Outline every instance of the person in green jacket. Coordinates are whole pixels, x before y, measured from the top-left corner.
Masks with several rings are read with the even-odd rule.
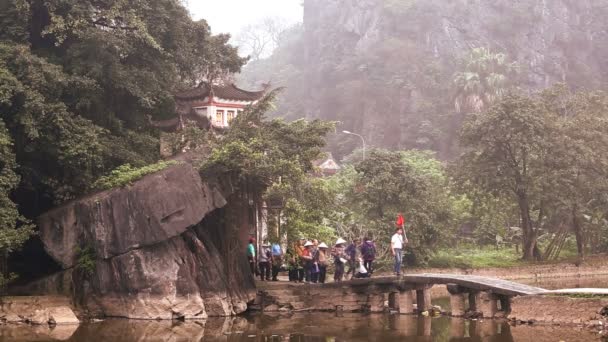
[[[256,269],[256,257],[255,238],[251,237],[250,237],[248,246],[247,247],[247,256],[251,271],[251,272],[254,276],[257,274]]]

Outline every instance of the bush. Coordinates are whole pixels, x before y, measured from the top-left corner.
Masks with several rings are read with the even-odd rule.
[[[91,247],[85,247],[83,248],[77,247],[75,251],[77,258],[75,267],[85,275],[90,278],[94,273],[96,269],[96,262],[95,264],[96,255],[94,249]]]
[[[132,167],[130,164],[126,164],[119,167],[112,171],[109,175],[101,177],[93,184],[93,188],[99,190],[105,190],[119,187],[123,187],[130,184],[146,175],[160,171],[178,163],[177,161],[160,161],[160,162],[139,168]]]

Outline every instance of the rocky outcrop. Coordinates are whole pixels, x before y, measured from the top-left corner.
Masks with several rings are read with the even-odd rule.
[[[367,144],[379,147],[406,149],[414,148],[438,151],[441,157],[450,158],[458,155],[457,138],[462,119],[455,108],[456,95],[463,91],[454,81],[454,73],[466,71],[465,60],[473,48],[487,48],[493,53],[504,53],[506,63],[516,62],[518,72],[505,72],[507,83],[523,89],[536,91],[562,82],[573,88],[595,89],[604,87],[608,79],[607,61],[608,57],[607,8],[601,1],[587,0],[339,0],[304,0],[303,27],[288,32],[273,56],[265,60],[254,61],[245,67],[239,81],[247,84],[255,84],[268,79],[279,80],[277,86],[286,86],[286,91],[280,95],[277,115],[297,118],[304,113],[310,117],[343,122],[342,128],[362,134]],[[341,157],[360,147],[358,139],[350,141],[337,137],[329,143],[335,156]]]
[[[207,182],[203,183],[197,171],[187,162],[146,177],[129,187],[101,192],[60,207],[42,215],[39,221],[40,235],[48,253],[64,267],[68,268],[75,265],[77,256],[77,247],[92,247],[96,255],[102,259],[108,259],[142,247],[151,246],[170,239],[183,233],[190,227],[197,224],[210,212],[227,204],[225,194],[221,193],[218,186]]]
[[[71,307],[71,302],[67,297],[57,296],[42,296],[40,297],[3,297],[0,306],[0,319],[5,322],[10,323],[29,323],[35,325],[64,325],[79,324],[80,322]]]
[[[28,293],[55,293],[72,295],[76,303],[93,316],[123,317],[141,319],[201,319],[210,316],[224,316],[236,314],[246,310],[246,303],[255,297],[255,286],[244,254],[243,238],[248,232],[248,201],[235,188],[228,177],[202,180],[196,169],[187,161],[145,177],[130,186],[98,193],[72,202],[42,215],[39,220],[41,238],[48,253],[64,267],[65,271],[16,290]],[[83,260],[93,258],[94,270],[82,266]],[[88,255],[78,252],[89,249]]]

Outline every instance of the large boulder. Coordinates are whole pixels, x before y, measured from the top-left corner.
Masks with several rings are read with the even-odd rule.
[[[19,293],[54,293],[71,295],[80,308],[94,316],[123,317],[141,319],[203,319],[209,316],[227,316],[243,312],[255,294],[255,285],[246,260],[243,236],[247,236],[250,226],[249,217],[250,205],[245,194],[237,192],[229,176],[203,180],[191,163],[184,162],[148,176],[127,187],[101,192],[69,203],[42,215],[39,220],[41,240],[49,254],[63,266],[64,271],[18,289]],[[94,270],[81,269],[77,250],[88,247],[94,251]]]
[[[181,234],[189,227],[198,223],[210,212],[227,204],[226,200],[217,185],[209,182],[203,183],[198,172],[189,163],[184,162],[147,176],[130,186],[97,193],[64,205],[42,215],[39,220],[40,236],[48,253],[66,269],[75,265],[78,247],[92,247],[98,257],[106,259],[123,254],[131,250],[156,244]]]

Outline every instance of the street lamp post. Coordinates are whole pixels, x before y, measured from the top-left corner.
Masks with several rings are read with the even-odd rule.
[[[366,158],[366,144],[364,139],[363,136],[360,135],[346,130],[341,131],[345,134],[357,136],[361,139],[363,147],[363,160],[367,159]]]

